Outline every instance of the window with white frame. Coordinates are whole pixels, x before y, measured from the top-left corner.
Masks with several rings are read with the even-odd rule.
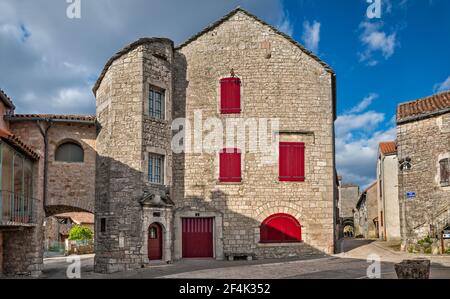
[[[164,160],[165,160],[163,155],[151,154],[149,154],[148,165],[148,179],[150,183],[159,184],[164,184]]]
[[[150,86],[149,95],[149,116],[156,119],[164,120],[165,118],[165,91],[161,89]]]

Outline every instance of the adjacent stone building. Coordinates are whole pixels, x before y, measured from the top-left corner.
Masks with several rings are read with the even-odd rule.
[[[399,167],[397,155],[397,146],[395,141],[385,142],[380,143],[377,165],[378,197],[379,235],[381,240],[390,241],[396,241],[401,239],[400,230],[399,194],[398,191],[398,171]]]
[[[13,101],[0,89],[0,140],[1,162],[0,217],[0,274],[13,275],[19,274],[36,276],[41,273],[43,261],[44,235],[43,223],[45,218],[62,213],[80,211],[93,213],[95,188],[95,164],[96,154],[95,147],[96,135],[95,116],[61,115],[30,115],[16,114]]]
[[[97,117],[99,128],[96,144],[97,154],[96,181],[96,246],[95,271],[107,273],[139,268],[153,261],[170,261],[183,258],[206,257],[219,259],[296,257],[319,253],[334,253],[335,191],[334,127],[335,113],[335,74],[328,66],[294,40],[242,9],[237,9],[176,48],[169,38],[143,38],[127,46],[108,61],[94,88],[97,104]],[[244,121],[244,133],[238,134],[233,145],[217,142],[210,150],[200,135],[212,131],[219,132],[233,122]],[[267,151],[253,151],[247,142],[258,133],[266,133],[274,139],[275,158]],[[269,127],[259,126],[264,119],[271,119]],[[277,122],[279,126],[274,130],[272,124]],[[182,144],[182,151],[176,150]]]
[[[445,92],[410,102],[399,104],[397,114],[397,149],[400,169],[398,178],[399,188],[401,234],[403,243],[403,248],[407,249],[408,244],[414,243],[427,236],[436,237],[442,229],[449,224],[450,181],[450,92]]]
[[[355,224],[355,233],[356,237],[362,237],[368,239],[375,239],[379,238],[378,231],[378,204],[377,191],[378,187],[377,182],[375,182],[361,193],[360,197],[356,205],[356,209],[354,210]]]
[[[343,236],[350,237],[355,235],[354,226],[354,210],[358,201],[360,197],[360,191],[359,186],[349,183],[341,183],[339,187],[339,203],[338,205],[339,209],[340,225],[342,230],[340,234]]]

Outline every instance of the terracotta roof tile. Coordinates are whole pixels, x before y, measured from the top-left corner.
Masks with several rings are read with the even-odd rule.
[[[3,103],[9,108],[13,109],[14,111],[15,107],[15,106],[12,101],[5,92],[1,89],[0,90],[0,98]]]
[[[397,147],[396,142],[392,141],[390,142],[384,142],[380,143],[379,147],[380,151],[383,155],[389,155],[396,154],[397,152]]]
[[[22,140],[12,133],[4,129],[0,129],[0,138],[4,140],[34,160],[38,160],[40,159],[40,155],[36,152],[29,146],[25,144]]]
[[[93,224],[94,222],[94,214],[89,213],[85,212],[72,212],[70,213],[65,213],[56,215],[56,217],[69,218],[70,218],[75,222],[79,224]]]
[[[397,122],[399,124],[422,119],[425,118],[444,113],[450,112],[450,91],[437,94],[421,99],[405,103],[399,104],[397,111]]]
[[[13,114],[15,115],[10,115],[6,117],[8,120],[27,119],[39,118],[46,119],[67,120],[86,121],[90,121],[95,122],[97,116],[93,115],[67,115],[45,114]]]

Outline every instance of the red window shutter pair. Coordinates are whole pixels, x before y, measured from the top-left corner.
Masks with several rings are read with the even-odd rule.
[[[239,149],[225,149],[220,152],[220,182],[241,182],[241,153]]]
[[[281,142],[279,149],[279,181],[305,181],[305,143]]]
[[[298,242],[302,241],[301,226],[299,222],[293,216],[286,214],[276,214],[267,218],[262,224],[260,228],[260,241],[263,243],[273,243],[294,242]]]
[[[220,81],[221,89],[221,114],[239,114],[241,111],[240,96],[241,98],[240,90],[241,82],[239,78],[232,77],[230,78],[225,78]]]

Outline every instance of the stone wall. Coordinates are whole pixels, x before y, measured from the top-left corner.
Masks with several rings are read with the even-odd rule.
[[[306,182],[278,182],[278,163],[270,165],[264,163],[264,154],[251,153],[243,149],[242,184],[222,184],[218,182],[218,154],[188,154],[175,156],[174,183],[174,197],[178,208],[189,207],[200,211],[220,211],[223,215],[223,244],[225,252],[243,252],[254,253],[260,257],[273,256],[275,252],[295,253],[299,249],[294,247],[283,248],[272,246],[271,250],[259,244],[259,226],[264,219],[272,214],[286,212],[297,218],[303,226],[303,242],[326,253],[333,252],[333,203],[334,183],[332,77],[320,64],[288,40],[266,26],[242,12],[238,12],[223,23],[177,51],[175,69],[174,116],[185,117],[193,124],[193,115],[196,110],[202,110],[203,118],[216,117],[224,121],[230,117],[219,114],[219,80],[230,76],[231,68],[242,81],[242,114],[235,117],[252,118],[280,118],[280,132],[290,132],[289,136],[281,133],[280,140],[284,138],[306,143]]]
[[[346,218],[353,217],[353,211],[356,207],[360,194],[358,186],[351,185],[347,184],[343,184],[345,185],[340,186],[340,195],[341,197],[339,202],[340,208],[339,206],[340,217],[342,218]]]
[[[377,194],[378,185],[374,184],[366,191],[367,193],[367,210],[368,208],[367,215],[367,238],[371,239],[378,238],[378,228],[376,225],[375,220],[378,220],[378,196],[377,198],[378,192]]]
[[[408,123],[398,125],[397,133],[398,137],[398,160],[410,157],[412,166],[410,170],[399,171],[400,217],[402,239],[405,241],[414,242],[427,236],[430,232],[430,225],[439,226],[449,221],[449,215],[450,187],[442,187],[440,184],[440,169],[439,160],[450,157],[450,113],[438,116]],[[416,192],[417,197],[411,200],[406,200],[405,192]]]

